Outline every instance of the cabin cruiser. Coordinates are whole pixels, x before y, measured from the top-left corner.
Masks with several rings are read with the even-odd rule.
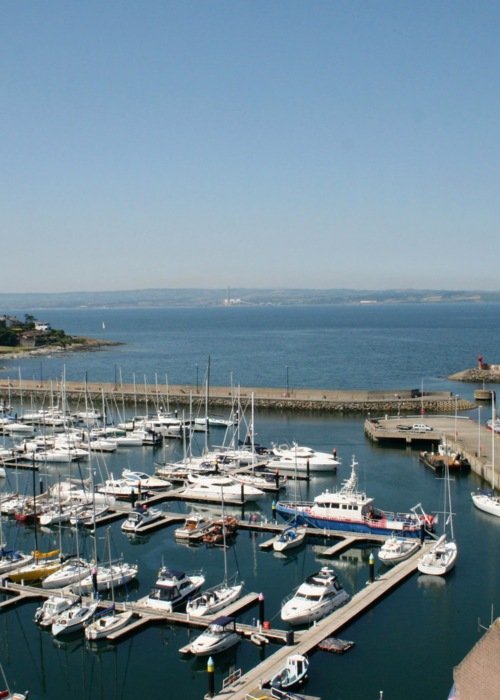
[[[199,573],[187,574],[182,571],[162,566],[160,569],[155,585],[148,596],[140,601],[147,606],[164,610],[171,612],[187,599],[199,591],[205,582],[205,577],[200,571]]]
[[[350,596],[342,587],[333,569],[325,566],[315,573],[307,577],[294,594],[284,601],[281,608],[281,617],[283,621],[296,625],[310,623],[324,617],[348,601]]]
[[[193,655],[202,656],[219,653],[237,644],[240,640],[240,636],[236,630],[236,623],[234,618],[229,616],[220,616],[213,621],[204,632],[195,639],[190,645],[189,650]]]
[[[78,601],[78,597],[70,594],[71,595],[51,595],[35,610],[34,621],[42,627],[50,627],[57,617],[64,611],[71,607]]]
[[[255,487],[243,484],[226,475],[200,476],[192,474],[188,474],[188,484],[183,490],[182,495],[187,498],[191,497],[220,502],[242,502],[259,500],[267,496],[263,491]]]
[[[335,472],[340,464],[340,462],[333,453],[320,452],[306,446],[301,446],[295,443],[291,446],[287,445],[272,445],[270,452],[270,458],[267,464],[268,468],[273,469],[302,472]]]
[[[126,533],[139,534],[151,524],[157,521],[163,517],[163,511],[158,508],[149,508],[144,505],[138,505],[128,515],[126,519],[121,526],[121,530]]]

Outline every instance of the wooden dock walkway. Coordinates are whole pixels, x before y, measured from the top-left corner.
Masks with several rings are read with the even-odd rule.
[[[269,683],[271,679],[283,666],[291,653],[310,654],[322,640],[337,633],[378,602],[392,590],[416,572],[417,562],[422,553],[422,549],[409,559],[390,569],[382,576],[369,583],[351,599],[348,603],[316,623],[306,631],[294,631],[294,644],[282,647],[255,667],[236,680],[233,684],[214,696],[214,700],[244,700],[246,696],[255,693],[255,689]],[[426,541],[423,546],[424,550],[432,545]]]

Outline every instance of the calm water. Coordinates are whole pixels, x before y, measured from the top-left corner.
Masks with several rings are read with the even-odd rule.
[[[113,381],[116,372],[125,381],[139,380],[179,383],[202,381],[210,354],[213,383],[228,384],[280,386],[286,379],[287,366],[290,385],[337,387],[405,387],[446,388],[466,395],[475,388],[447,382],[447,374],[473,365],[479,352],[494,363],[500,338],[498,305],[223,309],[83,310],[34,314],[73,334],[101,336],[126,343],[109,351],[10,363],[3,374],[60,378],[64,365],[68,378]],[[318,652],[313,655],[306,692],[331,700],[369,700],[383,688],[385,699],[446,698],[452,679],[452,670],[479,637],[477,620],[488,623],[492,604],[500,610],[500,523],[472,508],[469,492],[479,481],[472,475],[452,482],[452,497],[460,558],[455,569],[445,580],[415,576],[340,634],[357,642],[344,657]],[[152,627],[116,645],[89,649],[82,637],[60,644],[32,623],[35,604],[27,604],[0,615],[0,658],[11,683],[17,690],[31,689],[30,698],[72,699],[144,697],[199,700],[206,690],[206,660],[182,659],[177,651],[189,638],[186,628]],[[256,415],[257,438],[264,443],[296,440],[324,450],[336,447],[344,462],[337,476],[315,477],[308,487],[300,486],[303,498],[337,485],[348,473],[352,454],[357,456],[361,484],[381,507],[405,509],[421,501],[428,510],[442,509],[442,482],[418,463],[416,453],[408,449],[384,449],[370,444],[363,435],[363,418],[276,414]],[[242,532],[228,554],[229,570],[239,570],[248,590],[264,592],[267,618],[279,626],[280,600],[325,560],[321,555],[327,543],[319,538],[286,559],[258,549],[259,536]],[[182,569],[204,568],[210,585],[222,577],[223,555],[219,549],[190,548],[175,544],[172,527],[161,530],[138,543],[127,540],[117,523],[110,528],[114,552],[140,564],[139,584],[126,593],[132,600],[147,593],[162,561]],[[351,549],[333,563],[346,589],[353,593],[366,585],[370,549]],[[107,467],[117,475],[124,466],[153,471],[154,461],[163,458],[163,452],[139,447],[94,462],[103,475]],[[233,665],[247,671],[271,650],[262,650],[244,641],[233,651],[216,658],[216,688]],[[8,523],[6,534],[10,542],[30,550],[33,546],[34,530]],[[7,487],[33,488],[30,475],[10,473]],[[58,533],[38,533],[40,548],[57,546]],[[74,532],[63,530],[63,549],[75,549]],[[253,608],[240,617],[248,623],[258,614]],[[98,533],[98,547],[104,547],[104,531]],[[93,544],[88,537],[81,546],[90,550]],[[260,507],[270,515],[270,501]],[[221,435],[213,432],[212,441],[221,442]],[[181,453],[175,443],[165,449]]]

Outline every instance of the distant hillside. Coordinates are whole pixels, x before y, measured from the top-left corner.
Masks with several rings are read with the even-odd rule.
[[[232,288],[228,289],[156,289],[103,292],[96,292],[0,294],[0,311],[7,312],[11,309],[39,309],[93,307],[162,307],[185,306],[286,305],[386,303],[431,303],[477,301],[500,301],[500,292],[428,290],[385,290],[381,291],[342,289],[317,290],[311,289],[254,289]]]

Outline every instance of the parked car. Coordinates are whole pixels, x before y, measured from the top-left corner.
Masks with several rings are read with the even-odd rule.
[[[424,432],[431,431],[434,429],[430,426],[425,424],[413,424],[412,428],[412,431],[417,432]]]

